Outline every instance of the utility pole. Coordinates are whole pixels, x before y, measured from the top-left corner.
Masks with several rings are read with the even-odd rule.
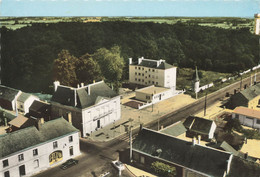
[[[206,112],[207,100],[207,93],[206,91],[205,101],[204,112],[204,116],[206,116]]]
[[[132,161],[132,126],[130,126],[129,138],[130,148],[130,154],[129,158],[130,160],[130,164]]]

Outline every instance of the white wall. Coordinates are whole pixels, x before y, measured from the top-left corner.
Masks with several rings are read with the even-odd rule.
[[[83,134],[84,138],[86,135],[86,134],[90,134],[98,129],[98,120],[100,120],[100,129],[102,126],[102,128],[120,119],[121,117],[120,97],[120,95],[109,100],[105,100],[96,105],[93,106],[83,110],[82,113]]]
[[[28,96],[30,97],[26,99],[25,102],[23,102],[17,101],[17,107],[20,111],[21,110],[22,113],[27,114],[29,111],[29,109],[32,104],[35,100],[39,100],[39,98],[35,96],[31,95],[32,96]]]
[[[238,118],[241,124],[249,127],[256,128],[260,129],[260,120],[258,119],[250,117],[246,117],[248,116],[238,114],[232,113],[232,118],[237,118],[236,115],[238,115]],[[259,120],[259,122],[257,121]]]
[[[19,166],[24,165],[25,165],[26,176],[31,176],[31,175],[40,171],[56,165],[60,164],[69,159],[77,156],[80,155],[79,142],[79,136],[78,132],[74,132],[76,133],[70,134],[65,136],[49,142],[41,145],[37,145],[28,149],[24,150],[21,151],[4,158],[0,159],[0,177],[4,177],[4,173],[5,171],[9,171],[11,177],[16,177],[20,176],[19,173]],[[49,155],[53,152],[58,150],[62,150],[63,157],[61,161],[54,163],[51,166],[49,163]],[[2,161],[6,159],[8,159],[9,166],[5,167],[3,167],[3,163]],[[23,160],[19,162],[18,157],[19,153],[24,155],[24,160]],[[73,146],[74,155],[70,156],[69,147],[70,147]],[[53,146],[53,142],[55,141],[59,142],[58,143],[58,147],[54,149]],[[34,149],[38,149],[38,155],[34,156],[33,155],[33,151]],[[35,167],[34,161],[36,160],[40,161],[39,162],[39,167]],[[73,136],[73,141],[69,143],[69,136]]]
[[[216,127],[217,127],[215,122],[213,121],[209,134],[209,137],[207,138],[212,139],[214,137],[214,133],[216,129]]]
[[[175,88],[173,89],[176,90],[176,74],[177,68],[175,67],[173,68],[171,68],[164,70],[164,85],[163,87],[171,88]]]

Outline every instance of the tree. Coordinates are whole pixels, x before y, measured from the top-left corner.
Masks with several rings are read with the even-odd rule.
[[[156,161],[151,164],[151,168],[154,172],[160,176],[165,177],[174,177],[176,174],[176,168],[173,166],[168,165],[158,161]]]
[[[117,46],[115,46],[108,50],[105,48],[98,49],[93,55],[93,59],[98,62],[99,65],[101,70],[102,75],[103,75],[108,82],[114,83],[115,88],[117,91],[120,86],[120,82],[119,81],[121,80],[124,66],[124,61],[122,57],[121,56],[120,48]]]
[[[100,68],[98,63],[95,61],[93,59],[90,54],[86,54],[80,57],[79,58],[76,63],[76,74],[78,82],[79,83],[83,82],[88,83],[92,83],[94,79],[95,80],[100,80],[104,77],[102,77]]]
[[[58,58],[54,60],[53,72],[54,76],[54,80],[58,80],[63,84],[69,86],[75,86],[77,83],[77,79],[75,69],[76,64],[78,59],[72,55],[70,54],[68,50],[63,50],[58,54]]]

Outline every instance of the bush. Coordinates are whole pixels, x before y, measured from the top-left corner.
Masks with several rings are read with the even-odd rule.
[[[172,166],[165,164],[161,162],[156,161],[151,164],[151,169],[158,175],[162,177],[174,177],[176,174],[176,170],[174,166]]]

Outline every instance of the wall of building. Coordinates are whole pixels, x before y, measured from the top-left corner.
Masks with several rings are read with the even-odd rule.
[[[215,136],[214,135],[216,128],[217,127],[215,122],[213,122],[211,127],[210,130],[208,138],[211,139]]]
[[[4,158],[0,159],[1,164],[0,165],[0,177],[4,177],[4,172],[9,171],[11,177],[20,176],[19,171],[19,167],[23,165],[25,166],[25,170],[26,174],[25,176],[31,176],[31,175],[40,171],[56,165],[60,164],[69,159],[77,156],[80,155],[79,142],[79,135],[76,131],[75,133],[71,134],[65,136],[37,146],[37,145],[33,147],[21,151]],[[59,159],[61,160],[53,163],[50,163],[50,155],[56,151],[61,151],[62,153],[62,158]],[[9,166],[3,167],[3,162],[1,161],[8,159]],[[18,155],[23,154],[24,158],[24,160],[18,161]],[[53,142],[54,142],[57,141],[58,145],[57,149],[53,147]],[[38,155],[33,155],[33,150],[35,149],[39,150],[38,151]],[[73,136],[73,141],[69,143],[69,136]],[[73,147],[73,155],[70,155],[70,147]]]
[[[152,94],[145,93],[141,91],[135,91],[136,96],[135,96],[137,100],[140,100],[146,102],[151,102],[151,101],[153,98]]]
[[[129,65],[129,82],[132,83],[149,86],[150,85],[154,85],[164,87],[169,87],[167,88],[174,87],[175,89],[176,85],[176,67],[164,70],[165,69],[160,69],[150,68],[142,66],[133,65]]]
[[[248,102],[248,108],[255,109],[260,109],[256,106],[258,106],[260,98],[260,95],[257,96],[253,99]]]
[[[232,113],[232,118],[235,118],[239,120],[241,124],[249,127],[256,128],[260,129],[260,119],[258,119],[251,117],[246,117],[248,116],[238,114]]]
[[[29,109],[32,104],[35,100],[39,100],[40,99],[34,96],[30,96],[27,100],[24,101],[26,102],[23,102],[17,101],[17,105],[18,111],[23,113],[26,114],[29,112]]]
[[[98,104],[91,107],[83,110],[82,112],[83,134],[84,137],[89,135],[93,132],[110,124],[120,119],[121,117],[120,97],[120,95],[109,100],[104,100]]]

